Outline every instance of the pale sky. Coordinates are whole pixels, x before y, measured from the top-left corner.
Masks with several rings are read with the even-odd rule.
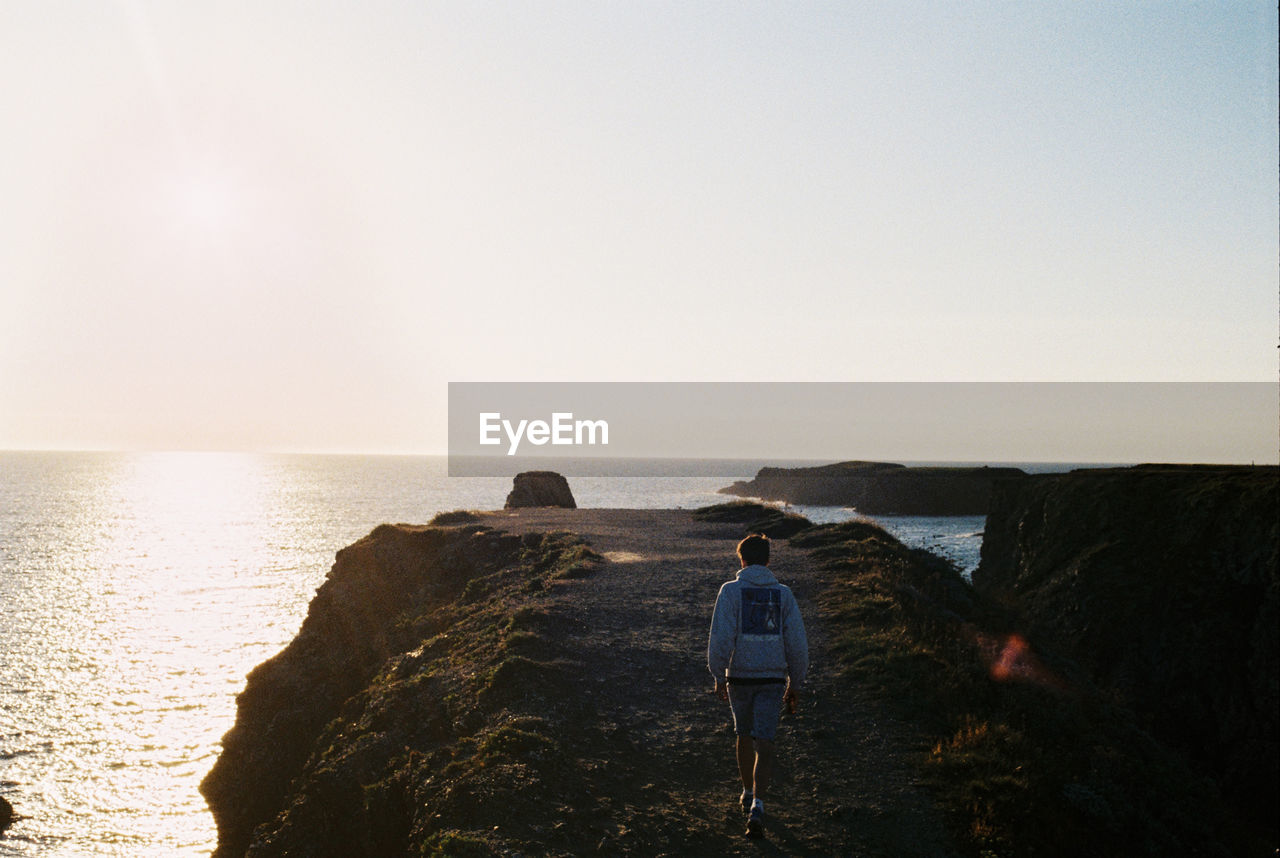
[[[443,452],[448,381],[1272,381],[1277,377],[1277,19],[1273,2],[494,3],[14,2],[0,9],[0,448],[148,448]]]

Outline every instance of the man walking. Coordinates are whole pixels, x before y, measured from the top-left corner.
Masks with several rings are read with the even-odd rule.
[[[713,612],[708,649],[708,666],[714,678],[716,694],[730,702],[736,738],[736,754],[743,790],[740,803],[748,813],[747,836],[763,836],[764,798],[773,772],[775,757],[774,741],[783,701],[794,711],[808,667],[807,635],[792,590],[779,583],[768,567],[770,543],[766,535],[751,534],[738,544],[737,553],[741,567],[735,579],[721,586]]]

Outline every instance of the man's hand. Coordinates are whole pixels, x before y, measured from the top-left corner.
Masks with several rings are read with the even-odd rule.
[[[714,693],[722,700],[728,700],[728,687],[726,681],[717,679],[715,682],[715,686]]]
[[[798,708],[799,696],[799,690],[795,685],[788,683],[784,695],[784,701],[788,711],[791,714],[795,714]]]

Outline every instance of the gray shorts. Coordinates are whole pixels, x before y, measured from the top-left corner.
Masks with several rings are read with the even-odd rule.
[[[736,735],[771,741],[775,738],[783,701],[785,686],[784,682],[764,684],[740,685],[729,684],[728,693]]]

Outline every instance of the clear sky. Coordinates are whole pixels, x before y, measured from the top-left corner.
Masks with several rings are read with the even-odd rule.
[[[493,3],[461,2],[17,2],[0,9],[0,447],[444,451],[447,381],[1098,381],[1269,381],[1277,374],[1277,24],[1274,2]]]

